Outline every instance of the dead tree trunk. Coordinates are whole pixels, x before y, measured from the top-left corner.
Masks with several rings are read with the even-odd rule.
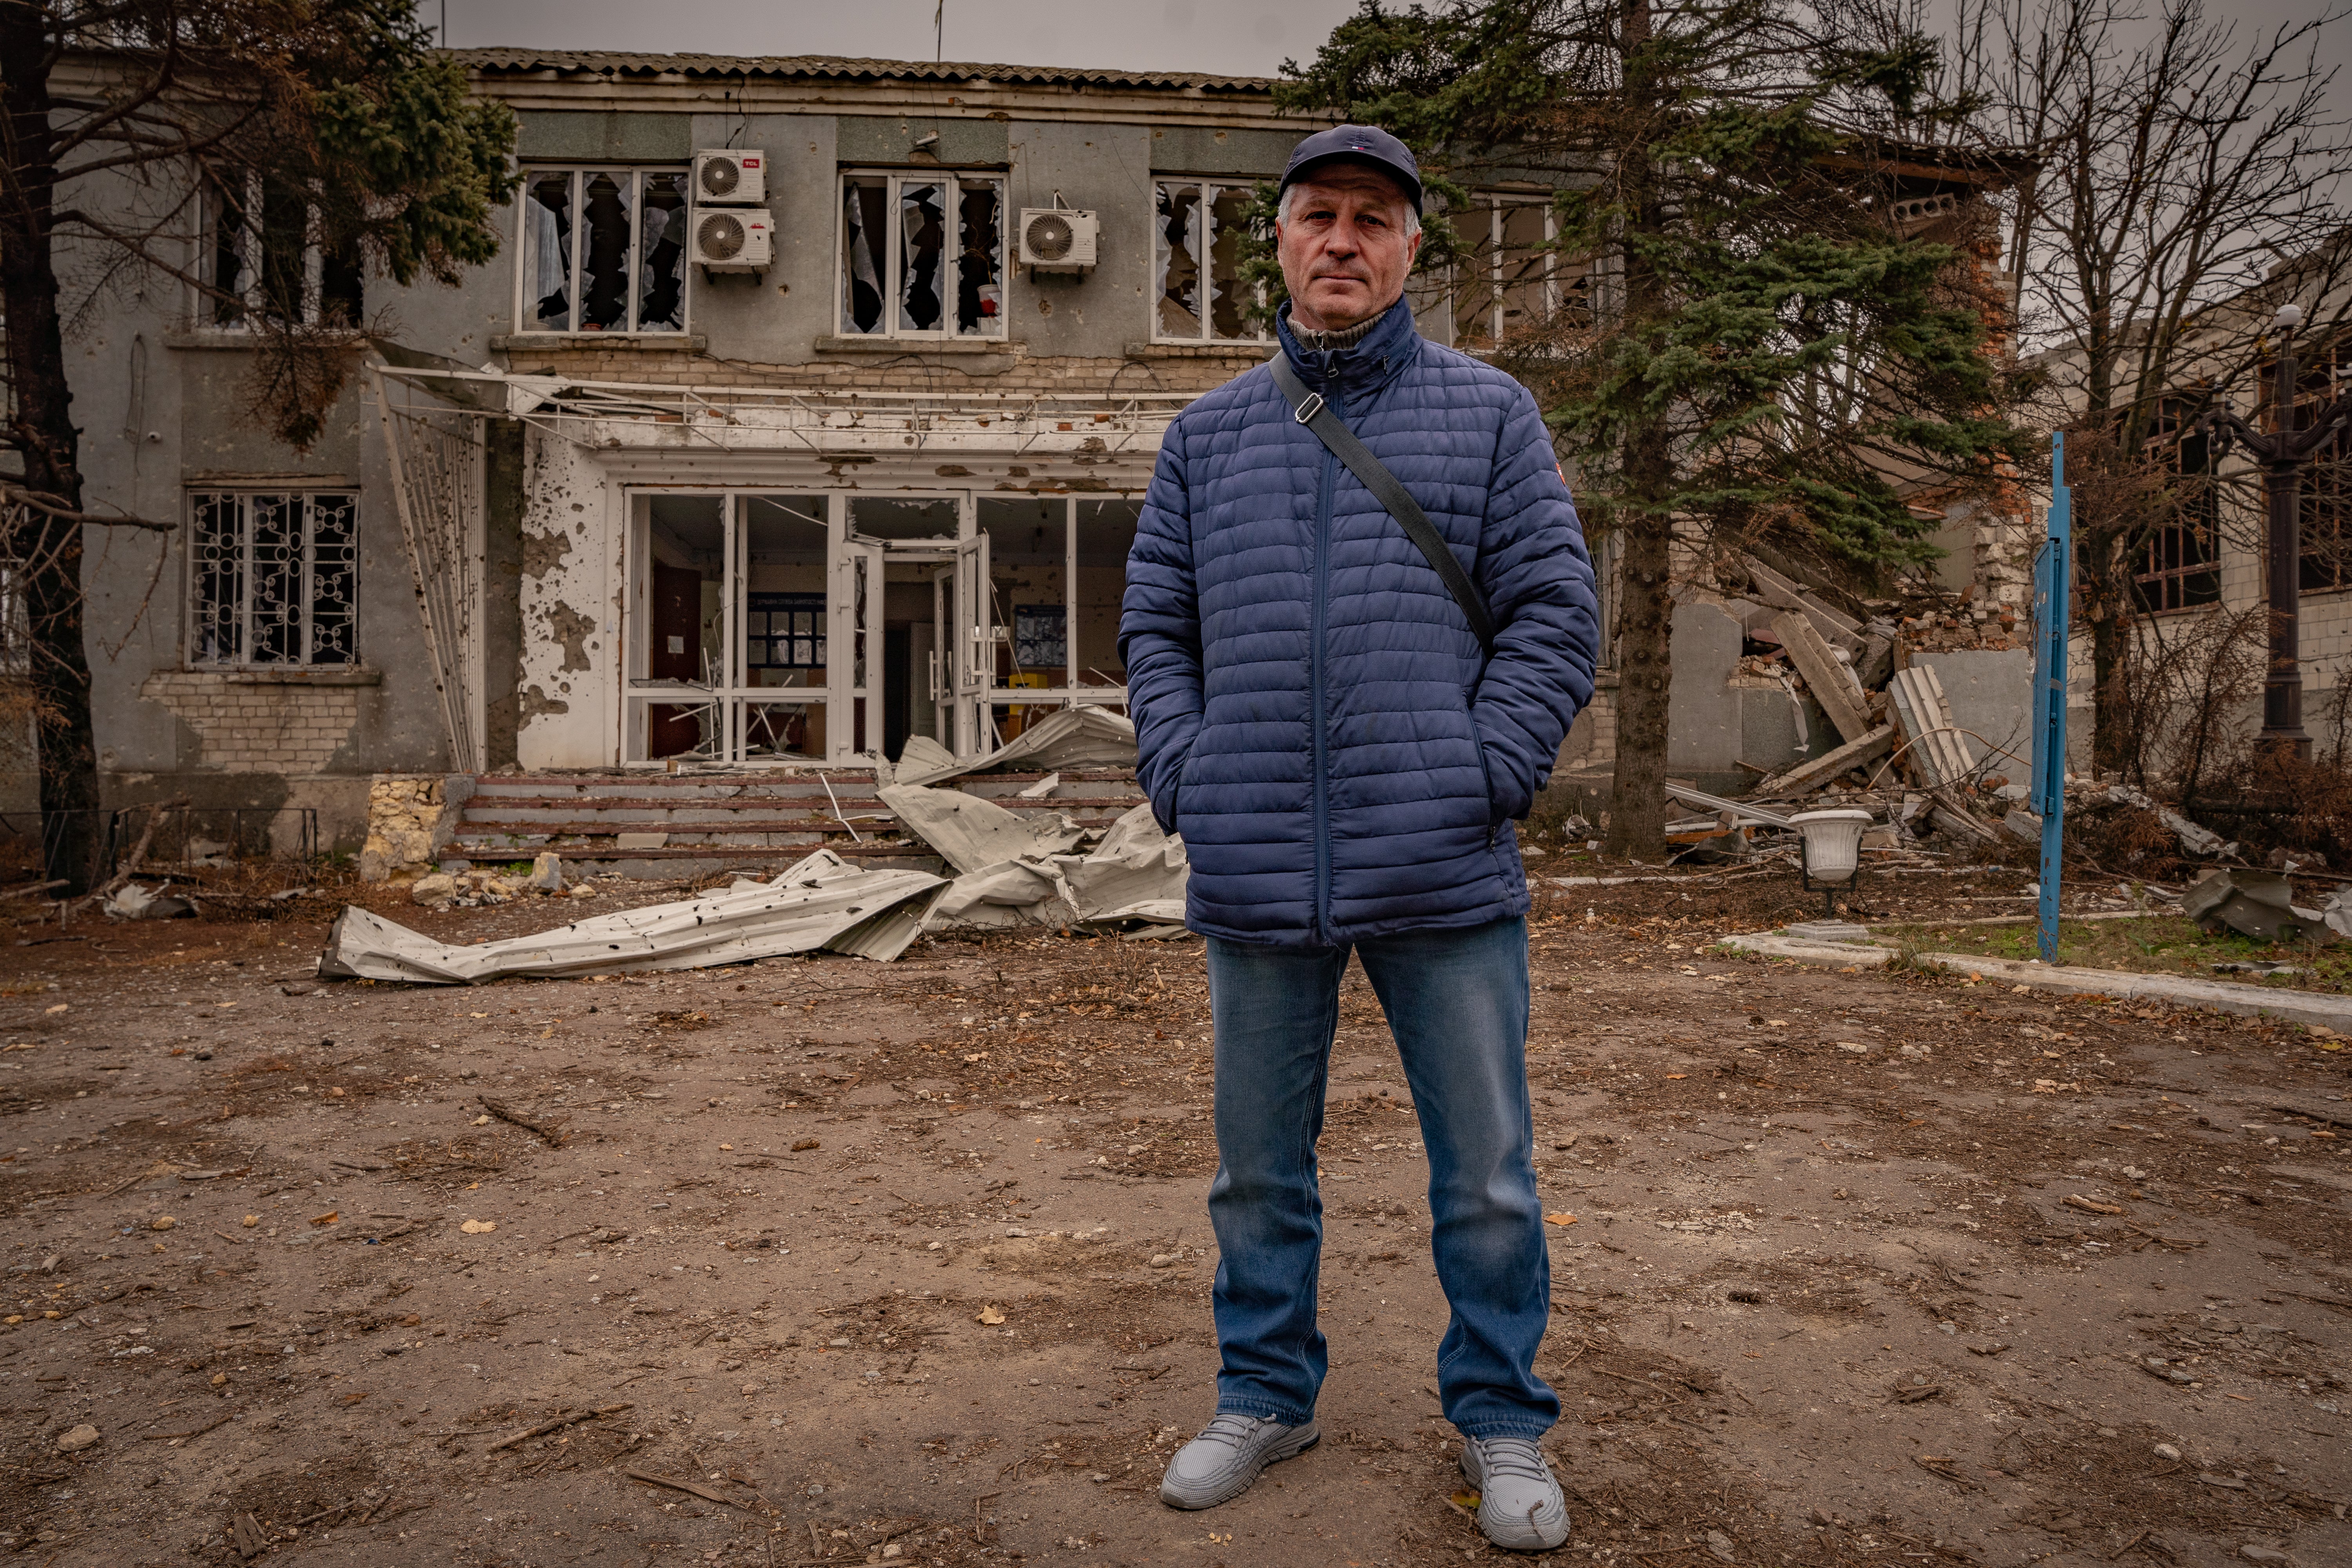
[[[72,895],[87,890],[95,873],[99,795],[81,594],[82,525],[69,516],[83,510],[77,429],[72,422],[51,235],[57,170],[47,78],[55,52],[40,7],[0,5],[0,86],[15,178],[0,195],[0,311],[5,311],[9,405],[5,443],[19,458],[14,476],[29,499],[13,507],[5,547],[24,603],[36,730],[46,879],[62,880]]]

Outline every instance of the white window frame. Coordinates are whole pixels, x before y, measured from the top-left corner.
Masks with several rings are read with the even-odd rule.
[[[234,320],[219,320],[219,295],[201,292],[191,315],[202,331],[227,332],[251,332],[257,319],[266,318],[269,304],[263,282],[264,247],[263,220],[264,181],[260,171],[247,171],[243,182],[243,218],[234,241],[243,286],[236,292],[239,313]],[[318,208],[314,203],[306,210],[301,305],[298,325],[320,325],[323,305],[323,257]],[[215,191],[226,191],[226,180],[207,174],[200,197],[198,275],[215,289],[218,226],[222,215],[215,209]],[[355,321],[347,325],[356,332],[365,324]]]
[[[1150,340],[1154,342],[1192,345],[1262,344],[1273,342],[1272,334],[1262,325],[1249,328],[1250,335],[1236,337],[1214,336],[1213,302],[1207,294],[1212,283],[1213,238],[1209,227],[1217,196],[1227,192],[1252,193],[1255,181],[1153,173],[1150,187],[1151,271],[1147,300]],[[1187,337],[1171,335],[1161,330],[1160,303],[1165,292],[1160,258],[1166,241],[1160,227],[1159,205],[1163,188],[1190,186],[1201,192],[1194,244],[1202,271],[1201,335]],[[1263,305],[1262,289],[1255,304]]]
[[[187,668],[206,670],[357,669],[362,665],[359,634],[361,497],[357,489],[306,486],[194,486],[184,494],[188,542],[184,595]],[[252,507],[257,500],[272,498],[298,499],[302,506],[300,618],[300,654],[288,660],[257,658],[253,618],[256,574],[253,556]],[[197,524],[199,506],[213,499],[233,501],[237,509],[238,601],[235,608],[238,653],[233,658],[207,657],[203,651],[203,632],[210,618],[201,599],[205,576],[197,553],[203,537]],[[350,639],[347,658],[319,659],[315,621],[318,551],[315,503],[322,500],[341,500],[349,507]]]
[[[918,170],[854,167],[840,169],[835,186],[833,243],[830,261],[834,280],[832,333],[850,340],[973,341],[1002,340],[1009,336],[1009,243],[1013,216],[1009,205],[1009,175],[1003,170],[946,168]],[[994,184],[998,197],[998,224],[995,274],[999,281],[999,310],[993,318],[984,317],[980,330],[963,332],[954,323],[953,293],[958,285],[956,235],[961,216],[951,210],[944,216],[951,233],[942,251],[947,290],[942,297],[941,328],[900,327],[898,279],[904,227],[898,221],[904,186],[944,184],[958,187],[981,182]],[[884,314],[875,331],[860,332],[848,321],[845,289],[844,213],[853,182],[885,181],[886,243],[883,256],[873,258],[884,303]]]
[[[583,336],[667,339],[688,336],[692,331],[693,276],[691,230],[695,216],[690,165],[680,163],[641,164],[546,163],[523,165],[516,203],[517,216],[514,314],[515,335],[557,339]],[[625,265],[626,312],[624,327],[590,328],[580,325],[585,254],[582,221],[587,181],[597,174],[610,174],[626,183],[629,205],[629,239]],[[674,176],[684,182],[687,230],[681,235],[680,325],[640,328],[637,319],[641,305],[645,183],[648,176]],[[533,184],[557,173],[570,175],[571,254],[566,287],[570,324],[561,327],[543,325],[534,314],[537,260],[530,192]]]
[[[1503,342],[1505,323],[1506,292],[1514,281],[1506,276],[1506,215],[1510,209],[1540,206],[1543,214],[1543,242],[1547,248],[1541,259],[1542,305],[1547,320],[1558,312],[1562,303],[1555,247],[1559,238],[1559,218],[1548,192],[1487,191],[1474,195],[1475,206],[1463,214],[1465,221],[1482,209],[1486,216],[1487,289],[1486,345],[1490,349]],[[1463,312],[1454,312],[1457,323]]]

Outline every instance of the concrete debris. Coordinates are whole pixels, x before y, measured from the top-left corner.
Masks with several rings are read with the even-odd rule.
[[[2236,843],[2224,841],[2221,836],[2159,805],[2143,793],[2119,784],[2108,786],[2105,795],[2109,804],[2134,806],[2155,814],[2167,829],[2174,833],[2185,855],[2206,859],[2229,858],[2237,852]]]
[[[1134,726],[1129,719],[1103,708],[1082,707],[1059,710],[1032,725],[1002,749],[982,757],[955,759],[936,742],[921,736],[909,741],[898,766],[895,782],[903,785],[926,785],[969,773],[1013,769],[1044,771],[1134,768],[1139,757]]]
[[[2023,637],[2016,605],[1974,603],[1969,591],[1941,608],[1910,600],[1853,599],[1869,619],[1859,621],[1777,567],[1748,557],[1725,584],[1738,594],[1712,605],[1737,624],[1748,647],[1738,658],[1733,683],[1749,696],[1777,681],[1791,703],[1799,759],[1759,778],[1746,799],[1728,799],[1670,781],[1663,792],[1673,805],[1706,815],[1674,817],[1664,826],[1674,860],[1719,861],[1794,850],[1784,832],[1792,816],[1824,808],[1867,810],[1875,824],[1862,839],[1864,849],[1904,851],[1929,839],[1935,851],[1967,855],[2039,845],[2042,824],[2022,776],[2031,767],[2015,751],[2027,742],[2000,727],[2007,710],[1985,697],[1986,685],[2007,669],[1915,660],[1915,653],[1946,654],[1964,646],[2011,652],[2010,633]],[[2205,862],[2238,860],[2241,847],[2137,790],[2067,776],[2071,805],[2130,806],[2152,814],[2178,843],[2182,858]],[[2346,900],[2330,929],[2352,937],[2352,900]],[[2325,910],[2281,916],[2307,929],[2323,925]],[[1591,832],[1580,820],[1564,826],[1571,841]],[[2274,853],[2270,866],[2291,873],[2295,863]]]
[[[1692,787],[1669,781],[1664,791],[1673,799],[1702,811],[1717,814],[1730,812],[1738,822],[1784,828],[1790,826],[1789,816],[1747,803],[1712,795]]]
[[[1895,729],[1890,724],[1883,724],[1821,756],[1799,764],[1759,784],[1755,796],[1766,799],[1786,799],[1811,793],[1847,773],[1874,763],[1892,749]]]
[[[355,906],[345,907],[333,924],[317,972],[322,976],[436,984],[478,984],[515,974],[546,977],[708,967],[824,949],[885,961],[895,960],[919,933],[932,896],[945,881],[924,871],[856,869],[829,850],[817,850],[770,883],[741,878],[725,890],[578,921],[544,933],[463,947],[438,942]]]
[[[532,896],[560,894],[565,890],[558,857],[550,853],[538,856],[530,873],[515,876],[478,869],[431,873],[418,878],[409,885],[410,900],[420,906],[438,910],[502,904]],[[570,889],[575,896],[584,892],[588,885],[583,883]]]
[[[1905,738],[1914,773],[1922,784],[1931,787],[1959,784],[1977,772],[1977,761],[1967,736],[1960,731],[1934,668],[1914,665],[1894,673],[1887,687],[1892,712]]]

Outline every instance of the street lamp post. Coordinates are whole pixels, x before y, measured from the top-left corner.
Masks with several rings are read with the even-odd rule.
[[[2215,436],[2214,466],[2234,441],[2264,465],[2267,508],[2267,584],[2270,616],[2269,652],[2260,744],[2264,751],[2291,749],[2297,760],[2311,761],[2314,742],[2302,724],[2303,684],[2299,660],[2300,494],[2302,473],[2310,457],[2352,418],[2352,397],[2338,398],[2319,412],[2308,429],[2295,430],[2294,412],[2299,374],[2293,336],[2303,317],[2299,306],[2282,305],[2272,323],[2278,342],[2273,399],[2275,431],[2262,432],[2224,405],[2208,413],[2204,422]]]

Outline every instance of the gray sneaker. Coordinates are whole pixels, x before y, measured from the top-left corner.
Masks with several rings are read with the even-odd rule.
[[[1266,1466],[1295,1457],[1319,1442],[1319,1426],[1311,1420],[1302,1426],[1286,1426],[1264,1418],[1234,1412],[1220,1413],[1201,1434],[1176,1452],[1163,1477],[1160,1495],[1165,1505],[1182,1510],[1202,1510],[1221,1505],[1248,1489]]]
[[[1540,1551],[1558,1547],[1567,1541],[1571,1531],[1562,1492],[1535,1441],[1519,1437],[1465,1438],[1460,1462],[1465,1478],[1481,1495],[1475,1521],[1489,1542],[1507,1550]]]

